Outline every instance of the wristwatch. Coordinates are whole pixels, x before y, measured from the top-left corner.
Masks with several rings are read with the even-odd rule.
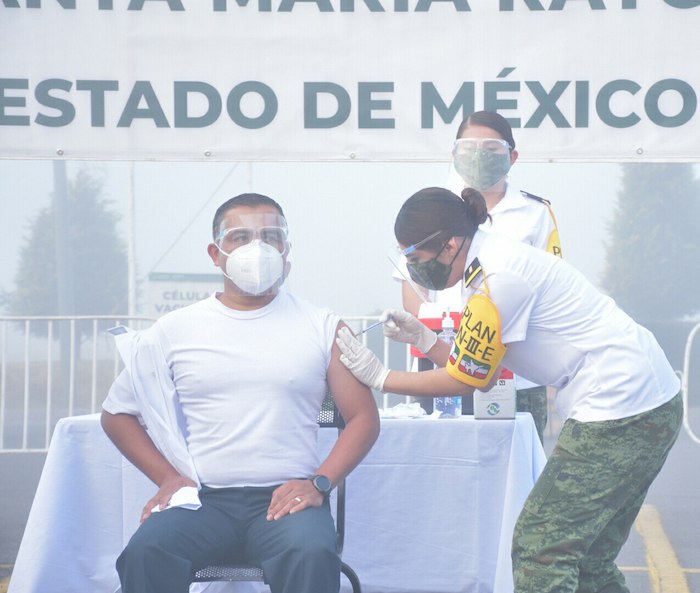
[[[332,485],[331,480],[327,477],[323,475],[316,475],[311,478],[312,483],[316,490],[326,497],[329,496],[332,489]]]

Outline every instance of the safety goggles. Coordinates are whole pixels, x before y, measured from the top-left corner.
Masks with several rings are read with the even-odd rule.
[[[467,138],[456,139],[453,148],[453,156],[473,153],[477,151],[499,154],[508,154],[512,149],[509,143],[503,139],[483,138]]]
[[[433,233],[424,239],[414,244],[409,246],[404,249],[398,248],[399,252],[405,257],[413,253],[422,246],[442,233],[444,232],[440,230]]]
[[[267,244],[277,249],[280,253],[284,253],[288,245],[288,233],[286,227],[274,226],[264,226],[260,227],[241,227],[225,228],[221,230],[217,243],[220,249],[226,253],[230,253],[236,249],[257,240]]]

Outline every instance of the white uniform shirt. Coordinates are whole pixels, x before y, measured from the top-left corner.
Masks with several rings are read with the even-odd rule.
[[[547,249],[550,236],[555,229],[555,223],[549,208],[543,203],[535,199],[526,197],[519,191],[508,185],[504,196],[489,213],[492,221],[488,220],[478,227],[485,232],[498,234],[543,250]],[[467,298],[463,282],[459,282],[453,286],[440,291],[431,292],[431,298],[444,310],[461,311],[466,304]],[[516,374],[516,389],[526,389],[537,385]]]
[[[526,197],[519,191],[509,185],[504,196],[489,213],[492,221],[488,220],[479,227],[482,231],[498,234],[541,249],[546,251],[551,233],[555,230],[555,224],[548,207],[540,201]],[[443,309],[448,308],[452,311],[462,310],[466,302],[463,283],[459,282],[455,286],[431,293],[432,300],[441,305]]]
[[[549,385],[557,388],[556,405],[562,419],[572,418],[584,422],[624,418],[656,408],[674,397],[679,391],[679,381],[651,332],[637,324],[608,297],[597,291],[583,275],[565,261],[550,254],[494,234],[477,231],[468,251],[467,266],[477,256],[486,275],[491,297],[499,310],[502,322],[502,341],[509,347],[501,364],[539,385]],[[471,285],[467,290],[467,300],[475,292]],[[472,284],[481,285],[478,279]]]
[[[326,376],[339,318],[327,310],[319,309],[283,291],[269,304],[258,310],[240,311],[226,307],[214,296],[161,317],[150,330],[161,345],[177,391],[186,429],[185,438],[199,478],[204,485],[216,487],[270,486],[295,478],[309,477],[317,470],[319,463],[316,447],[318,411],[326,392]],[[109,412],[139,414],[127,375],[123,372],[114,383],[102,407]]]

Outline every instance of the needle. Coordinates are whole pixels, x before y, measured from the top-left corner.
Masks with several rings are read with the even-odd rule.
[[[378,326],[383,324],[384,322],[380,320],[370,325],[364,329],[355,334],[356,337],[361,335],[374,328]]]

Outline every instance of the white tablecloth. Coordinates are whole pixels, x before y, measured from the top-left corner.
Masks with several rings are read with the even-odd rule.
[[[524,501],[546,461],[530,415],[520,413],[515,420],[431,419],[383,419],[381,434],[372,451],[348,479],[344,560],[358,573],[365,593],[440,593],[445,592],[512,593],[510,548],[513,525]],[[11,578],[9,593],[113,593],[119,586],[113,563],[137,526],[142,506],[155,492],[155,486],[119,454],[101,430],[98,414],[61,419],[56,427]],[[336,439],[335,429],[321,429],[318,447],[323,455]],[[248,591],[250,586],[226,584],[225,591]]]

